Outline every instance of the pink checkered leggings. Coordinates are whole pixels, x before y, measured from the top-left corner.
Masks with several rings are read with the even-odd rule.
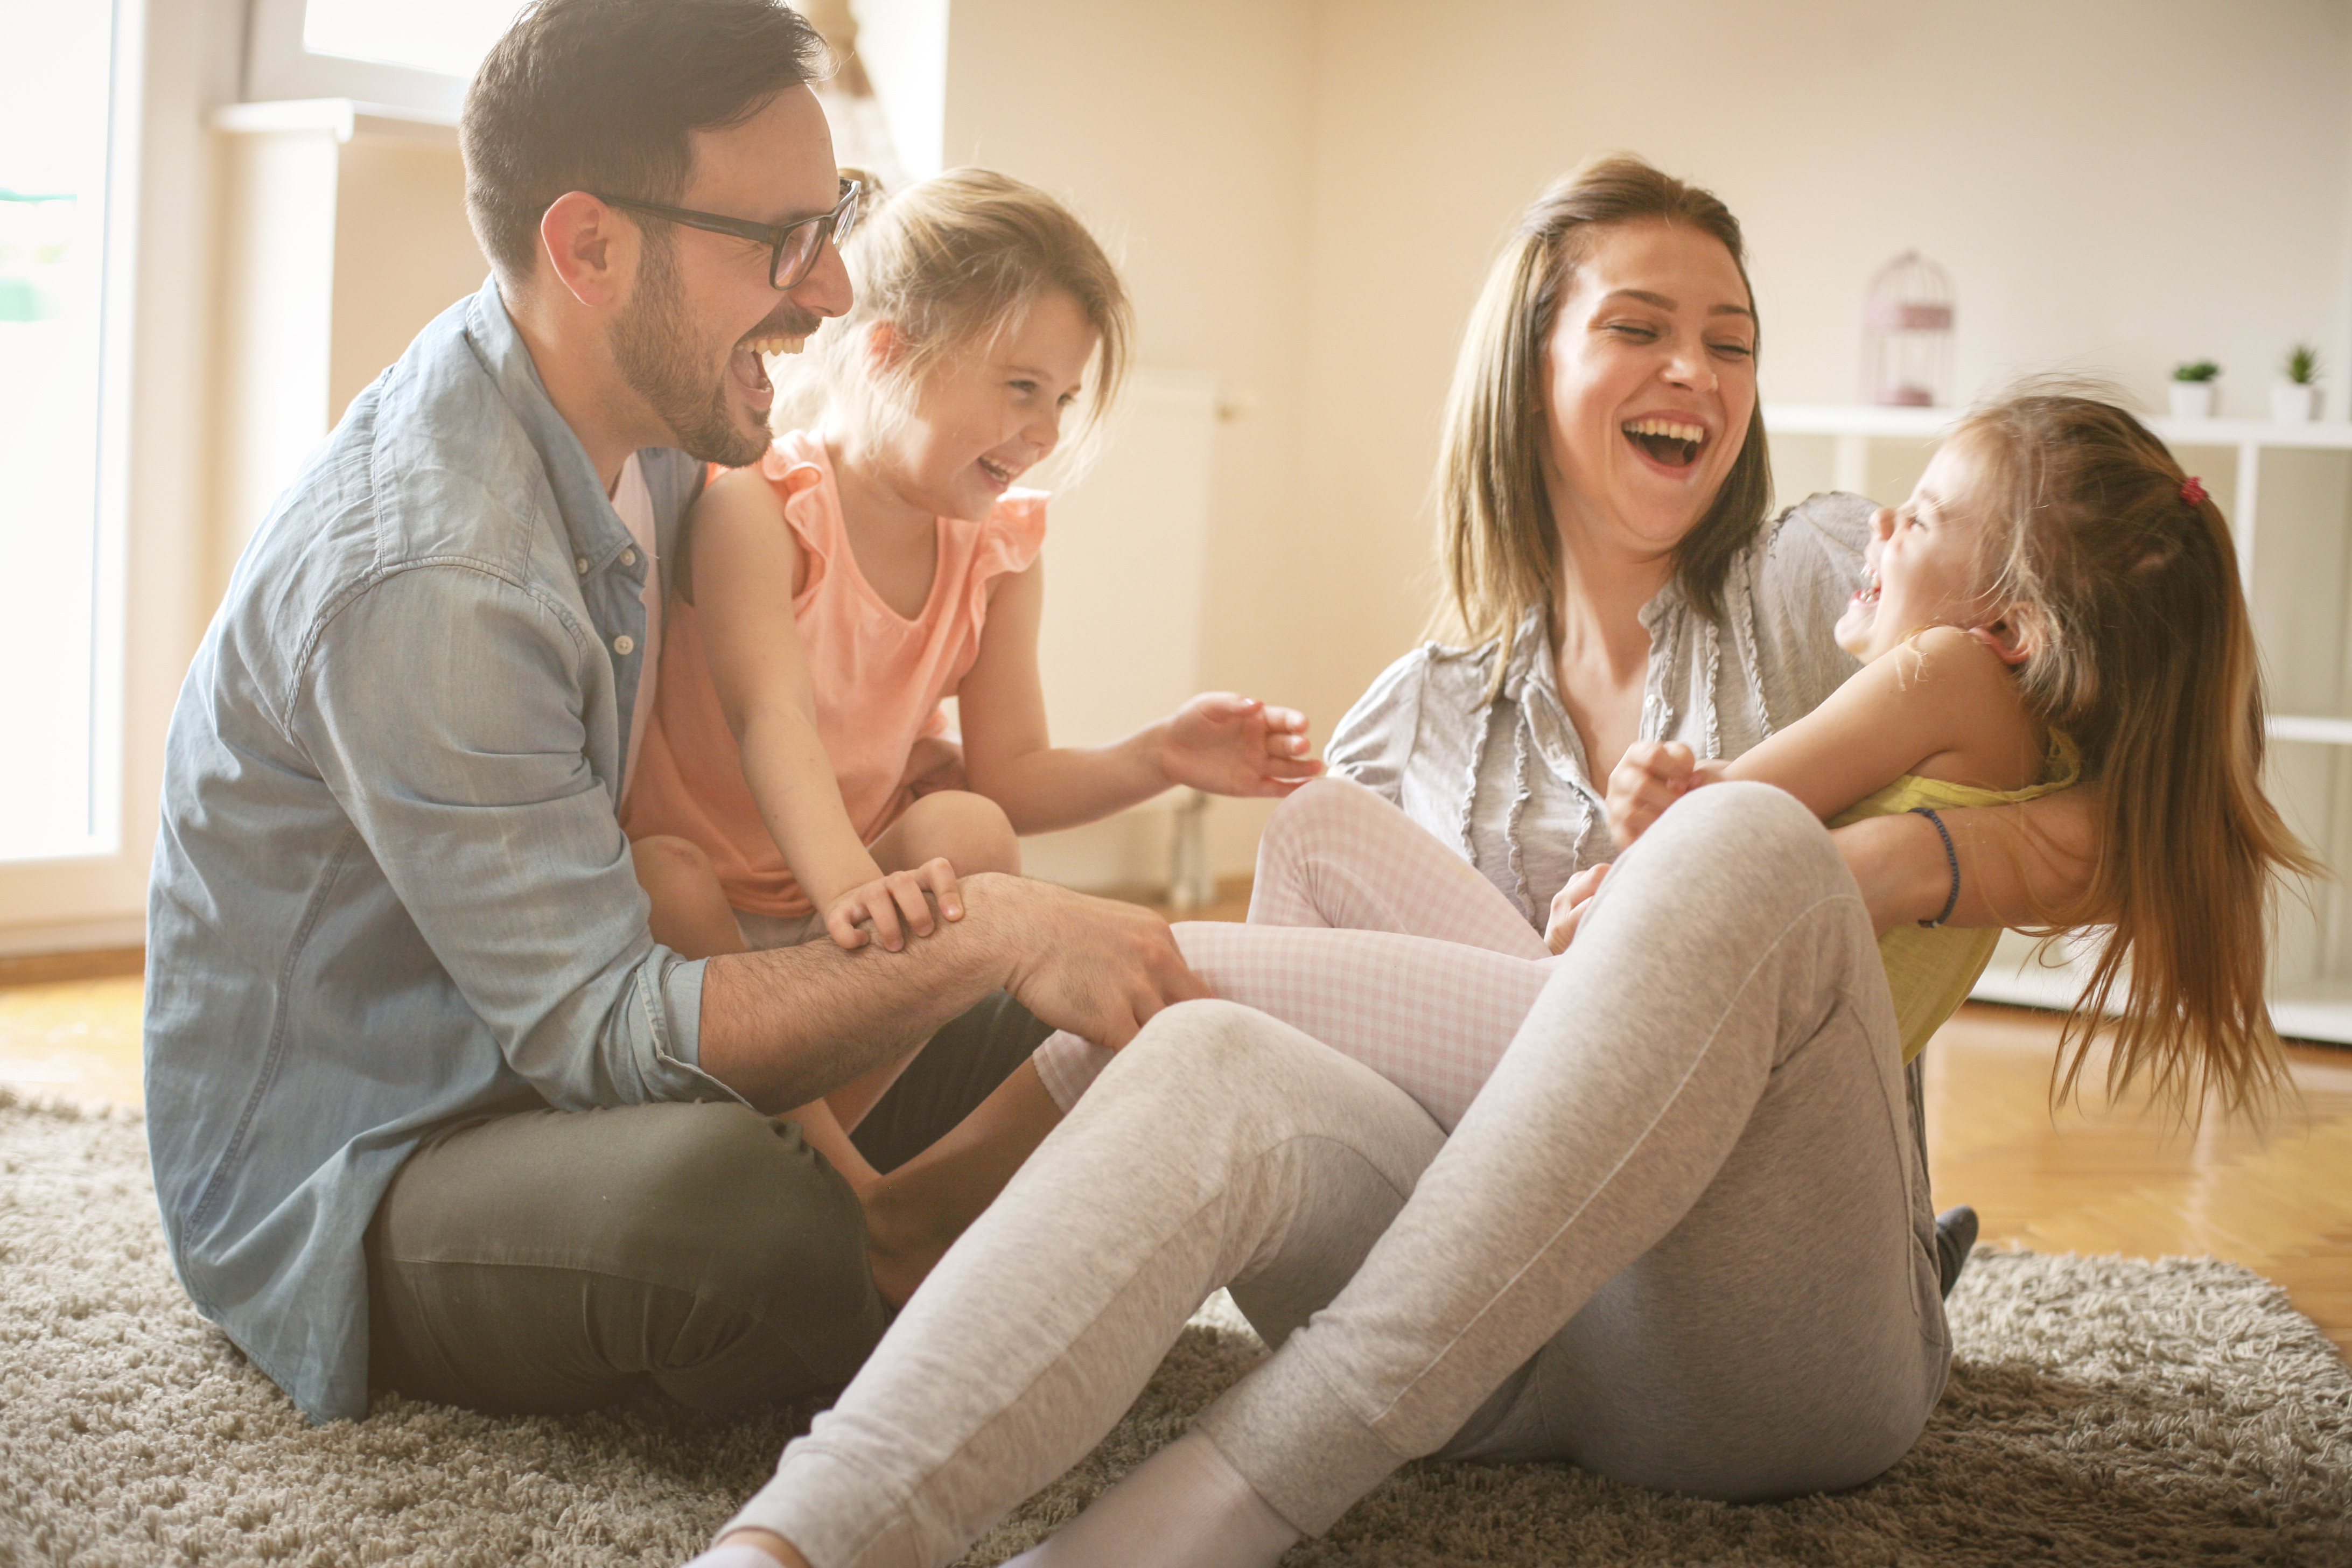
[[[1173,928],[1184,957],[1219,997],[1258,1008],[1370,1067],[1410,1095],[1450,1133],[1512,1039],[1555,963],[1539,932],[1474,868],[1386,800],[1352,782],[1325,778],[1297,790],[1271,817],[1259,848],[1249,923],[1183,922]],[[1063,1031],[1045,1041],[1033,1059],[1043,1081],[1066,1113],[1110,1058],[1111,1051]]]

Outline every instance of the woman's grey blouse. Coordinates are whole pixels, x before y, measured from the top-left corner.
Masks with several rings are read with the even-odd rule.
[[[1467,650],[1429,643],[1390,666],[1341,721],[1326,752],[1330,772],[1374,789],[1461,853],[1540,928],[1555,894],[1576,871],[1614,857],[1602,796],[1615,758],[1589,759],[1561,702],[1537,609],[1520,623],[1499,693],[1486,700],[1499,643]],[[1859,667],[1832,638],[1832,628],[1861,580],[1873,503],[1856,495],[1819,493],[1767,524],[1727,576],[1720,622],[1701,616],[1671,581],[1640,613],[1652,641],[1639,735],[1685,742],[1703,758],[1736,756],[1817,705]]]

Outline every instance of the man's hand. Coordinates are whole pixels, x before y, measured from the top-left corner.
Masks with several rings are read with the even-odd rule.
[[[1694,788],[1719,780],[1723,764],[1718,762],[1699,763],[1690,746],[1677,742],[1638,741],[1630,746],[1609,777],[1605,806],[1611,831],[1620,850],[1630,847],[1673,802]]]
[[[1157,761],[1168,782],[1231,796],[1283,796],[1321,772],[1323,764],[1307,754],[1311,748],[1305,714],[1225,691],[1196,695],[1167,721]]]
[[[1102,1046],[1121,1047],[1163,1005],[1213,994],[1184,962],[1164,919],[1138,906],[1078,894],[1049,884],[1008,877],[975,877],[971,884],[975,923],[982,921],[1013,957],[1005,988],[1044,1021]]]
[[[949,860],[936,858],[911,870],[890,872],[841,894],[824,907],[824,920],[828,934],[840,948],[854,950],[874,941],[887,952],[898,952],[905,944],[904,930],[917,936],[929,936],[936,928],[931,901],[936,900],[939,916],[951,922],[962,919],[963,908],[958,879]]]
[[[1570,945],[1591,901],[1610,869],[1611,863],[1603,862],[1574,874],[1552,900],[1545,938],[1551,953],[1559,954]]]

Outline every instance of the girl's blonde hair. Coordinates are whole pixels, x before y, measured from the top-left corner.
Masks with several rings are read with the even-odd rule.
[[[2264,1110],[2284,1079],[2284,1060],[2267,1008],[2267,945],[2280,872],[2311,875],[2317,868],[2261,789],[2264,737],[2261,672],[2228,526],[2218,509],[2151,433],[2122,408],[2078,393],[2038,387],[1969,413],[1954,430],[1979,465],[1969,504],[1983,516],[1999,602],[2024,605],[2041,635],[2019,671],[2021,697],[2032,713],[2074,738],[2105,796],[2103,847],[2083,904],[2053,923],[2114,922],[2062,1039],[2059,1099],[2076,1091],[2095,1037],[2113,1028],[2106,1087],[2112,1095],[2143,1075],[2158,1100],[2193,1121],[2210,1095],[2229,1112]],[[2102,1018],[2120,985],[2125,1004],[2110,1025]]]
[[[1544,464],[1550,445],[1545,353],[1561,303],[1598,228],[1657,219],[1689,227],[1723,244],[1747,286],[1743,238],[1738,220],[1715,195],[1669,176],[1635,156],[1612,153],[1589,161],[1549,187],[1530,205],[1491,270],[1466,330],[1445,407],[1435,491],[1444,571],[1454,610],[1472,646],[1505,639],[1496,676],[1508,665],[1512,631],[1531,605],[1544,606],[1548,636],[1563,570]],[[1676,549],[1675,574],[1691,602],[1710,619],[1720,614],[1723,586],[1733,562],[1763,522],[1770,500],[1769,453],[1759,404],[1744,434],[1744,444],[1714,503]]]
[[[872,201],[843,253],[855,291],[854,305],[841,323],[818,335],[803,363],[787,369],[774,417],[793,424],[810,424],[828,403],[856,402],[879,422],[903,417],[914,406],[922,380],[946,359],[1016,330],[1037,300],[1058,290],[1074,300],[1097,337],[1090,385],[1080,401],[1078,430],[1064,447],[1084,454],[1115,400],[1129,361],[1132,310],[1115,265],[1076,216],[1045,192],[994,171],[960,167]],[[884,323],[893,332],[895,353],[881,358],[867,352],[871,331]]]

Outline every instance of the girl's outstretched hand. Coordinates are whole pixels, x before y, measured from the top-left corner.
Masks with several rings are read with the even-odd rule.
[[[824,909],[826,931],[841,948],[854,950],[874,942],[888,952],[898,952],[905,944],[905,931],[927,937],[937,928],[932,901],[936,900],[938,917],[951,921],[962,919],[963,905],[956,875],[949,860],[938,857],[912,869],[891,872],[838,896]]]
[[[1322,772],[1323,763],[1312,756],[1306,716],[1297,710],[1270,707],[1259,700],[1226,691],[1196,695],[1167,721],[1159,762],[1169,782],[1233,796],[1284,795]]]

